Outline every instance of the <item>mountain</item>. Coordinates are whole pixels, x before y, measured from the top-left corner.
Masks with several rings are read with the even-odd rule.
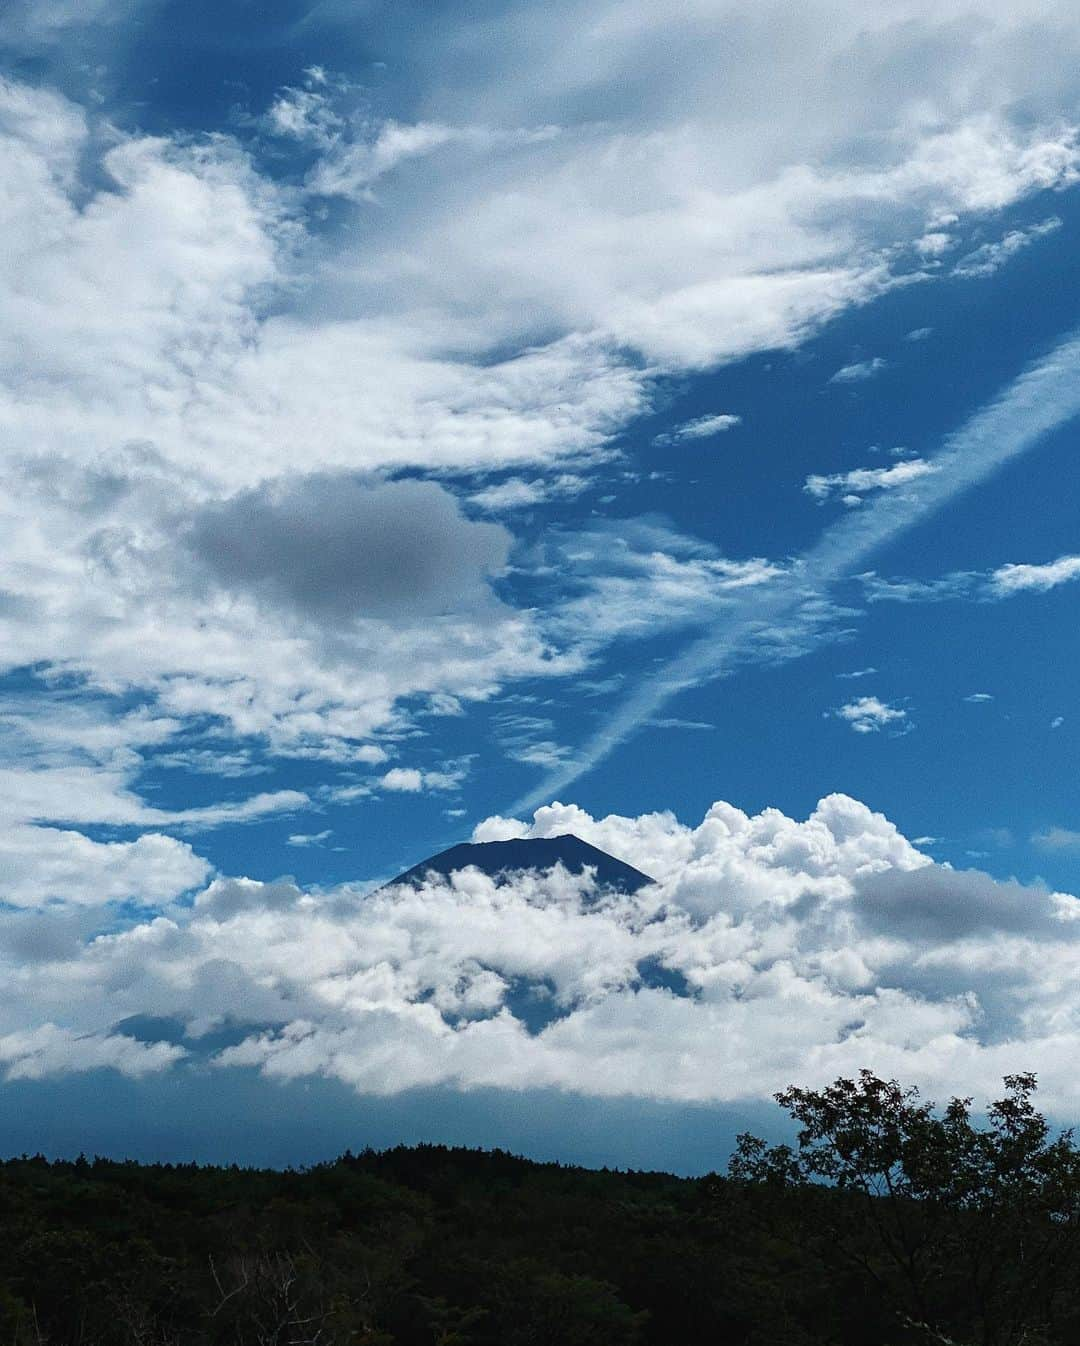
[[[430,872],[441,878],[448,878],[451,873],[471,866],[492,877],[523,870],[546,871],[561,863],[570,873],[579,873],[586,867],[595,868],[597,884],[629,895],[655,880],[571,833],[555,837],[532,838],[480,843],[462,843],[439,853],[411,868],[392,881],[392,885],[411,884],[418,887]]]

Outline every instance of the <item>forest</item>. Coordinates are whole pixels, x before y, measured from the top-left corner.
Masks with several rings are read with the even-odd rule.
[[[777,1097],[798,1128],[791,1145],[771,1146],[747,1134],[724,1171],[689,1180],[660,1173],[587,1170],[489,1152],[431,1146],[351,1153],[301,1172],[22,1156],[0,1163],[0,1341],[6,1346],[225,1346],[337,1346],[705,1346],[903,1346],[1057,1346],[1080,1341],[1080,1155],[1069,1132],[1056,1132],[1034,1105],[1034,1076],[1009,1076],[1003,1097],[979,1115],[963,1097],[939,1110],[913,1090],[865,1072],[819,1091],[791,1088]]]

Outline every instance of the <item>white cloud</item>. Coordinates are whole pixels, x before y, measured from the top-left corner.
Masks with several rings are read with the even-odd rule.
[[[990,577],[992,585],[999,595],[1006,596],[1023,591],[1045,592],[1061,584],[1080,578],[1080,556],[1065,555],[1052,562],[1044,564],[1007,564],[994,571]]]
[[[331,100],[318,89],[326,83],[325,77],[320,81],[312,81],[313,88],[285,88],[273,101],[266,115],[267,124],[273,134],[304,141],[311,141],[326,148],[335,143],[344,126],[343,120],[335,110]]]
[[[786,573],[784,567],[761,557],[735,559],[718,556],[710,546],[663,526],[640,520],[618,520],[552,536],[546,550],[544,566],[556,570],[569,595],[549,611],[542,626],[556,641],[576,647],[599,648],[612,640],[652,636],[665,629],[703,625],[747,591],[766,588]]]
[[[157,768],[178,769],[200,774],[235,778],[264,773],[270,769],[266,764],[255,762],[247,751],[216,751],[206,747],[180,749],[173,751],[155,753],[154,764]]]
[[[43,767],[0,767],[0,821],[59,821],[120,826],[172,826],[193,829],[216,827],[228,823],[241,823],[274,814],[294,811],[310,804],[307,793],[290,789],[260,792],[241,799],[188,808],[168,809],[148,805],[130,789],[130,772],[77,765]]]
[[[932,463],[920,458],[910,458],[886,468],[866,468],[828,475],[814,474],[808,475],[803,490],[821,502],[838,495],[847,503],[858,503],[863,495],[879,490],[893,490],[906,487],[912,482],[936,470]]]
[[[53,902],[99,906],[118,901],[131,901],[143,906],[165,904],[206,881],[212,867],[185,843],[164,835],[147,832],[133,841],[97,842],[75,830],[28,826],[7,822],[0,824],[0,902],[19,907],[41,907]]]
[[[818,1083],[864,1066],[930,1086],[982,1091],[1009,1068],[1035,1068],[1050,1107],[1073,1106],[1079,1093],[1071,1063],[1080,1044],[1074,992],[1080,961],[1074,928],[1080,899],[935,864],[910,844],[888,820],[845,795],[832,795],[801,822],[770,808],[755,816],[718,802],[694,828],[665,813],[595,819],[571,803],[545,806],[529,821],[491,818],[476,829],[477,839],[575,834],[657,877],[634,897],[597,893],[588,879],[556,870],[499,884],[473,870],[415,889],[382,889],[359,901],[353,888],[305,893],[289,884],[217,878],[189,908],[22,963],[7,953],[0,1002],[0,1058],[18,1073],[37,1074],[111,1064],[132,1072],[166,1067],[180,1052],[136,1044],[113,1026],[132,1014],[178,1015],[195,1034],[230,1016],[271,1025],[214,1058],[218,1068],[254,1067],[274,1076],[332,1075],[367,1093],[392,1094],[416,1086],[556,1088],[589,1094],[706,1101],[762,1097],[789,1082]],[[531,992],[534,1024],[531,1032],[516,1008]],[[11,922],[27,915],[0,919],[0,950],[10,947]]]
[[[679,425],[669,432],[657,436],[653,441],[654,446],[663,446],[712,437],[728,431],[742,424],[742,416],[730,413],[718,413],[699,417]]]
[[[982,245],[961,259],[953,269],[953,275],[966,279],[985,278],[997,272],[1017,253],[1023,250],[1039,239],[1058,230],[1063,223],[1059,217],[1054,216],[1026,228],[1009,231],[1000,240]]]
[[[995,699],[993,695],[985,692],[975,692],[964,696],[963,701],[974,704],[982,704],[991,702]]]
[[[1054,826],[1035,834],[1032,839],[1034,844],[1047,851],[1080,851],[1080,831]]]
[[[885,579],[871,570],[855,577],[862,582],[868,601],[929,602],[967,599],[983,602],[995,602],[1025,593],[1043,593],[1080,577],[1080,557],[1066,555],[1046,564],[1010,563],[988,572],[958,571],[928,581],[901,577]]]
[[[895,730],[902,725],[906,728],[910,727],[907,710],[885,702],[874,696],[863,696],[838,708],[832,713],[838,718],[849,724],[853,731],[862,734],[874,733],[891,726]]]
[[[372,187],[376,181],[409,161],[426,157],[445,147],[454,146],[482,154],[501,148],[545,142],[558,135],[558,127],[542,127],[532,130],[508,131],[476,126],[454,126],[432,122],[406,124],[389,119],[369,129],[366,138],[346,139],[338,137],[307,178],[306,189],[316,196],[343,197],[363,201],[373,200]]]
[[[0,1064],[6,1080],[39,1079],[62,1074],[109,1068],[128,1076],[137,1077],[166,1070],[185,1055],[184,1048],[161,1042],[146,1045],[124,1035],[96,1034],[78,1034],[50,1023],[28,1031],[0,1035]]]
[[[555,722],[544,716],[510,712],[501,712],[493,718],[494,735],[499,747],[506,756],[513,760],[551,770],[565,763],[572,755],[572,749],[556,740]]]
[[[296,833],[288,836],[286,844],[291,847],[302,848],[319,846],[332,835],[332,829],[325,829],[317,833],[307,834]]]
[[[484,487],[469,496],[470,503],[487,512],[497,512],[532,507],[554,499],[563,499],[575,497],[588,487],[588,479],[573,473],[561,473],[553,478],[537,478],[529,479],[513,476]]]
[[[832,375],[828,382],[840,384],[864,382],[874,377],[887,367],[887,361],[880,357],[874,357],[867,360],[853,363],[843,366]]]
[[[1068,40],[1039,41],[1038,74],[1015,59],[1016,12],[984,16],[978,43],[911,0],[902,23],[833,3],[796,16],[769,8],[749,29],[724,8],[670,15],[649,4],[623,8],[559,6],[542,26],[496,22],[500,61],[445,82],[446,53],[462,35],[451,17],[437,34],[419,24],[409,61],[438,115],[362,117],[327,71],[309,69],[305,87],[282,90],[250,139],[253,154],[266,149],[268,127],[300,140],[314,159],[307,187],[344,195],[334,219],[295,186],[279,186],[231,136],[125,135],[60,96],[9,81],[0,86],[0,172],[4,176],[0,430],[20,455],[7,463],[0,498],[0,641],[9,664],[42,665],[112,693],[144,692],[162,718],[215,723],[313,761],[379,750],[372,737],[403,724],[407,701],[486,699],[509,681],[581,670],[583,651],[553,647],[530,611],[446,612],[424,630],[390,620],[339,633],[266,602],[270,584],[192,588],[190,568],[177,565],[178,538],[194,521],[307,476],[358,477],[394,470],[515,472],[529,495],[538,472],[581,477],[650,401],[656,379],[801,342],[832,317],[889,289],[914,240],[1074,181],[1078,147],[1061,113],[1075,73]],[[762,565],[709,558],[644,586],[708,594],[761,582]],[[919,53],[920,91],[880,76]],[[21,4],[9,31],[39,29],[47,7]],[[582,34],[572,60],[555,34]]]
[[[423,787],[423,774],[420,770],[413,768],[393,768],[381,778],[380,783],[384,789],[401,792],[419,792]]]
[[[941,231],[931,231],[916,240],[915,247],[918,253],[927,258],[939,258],[954,245],[954,239],[949,233]]]
[[[455,763],[446,763],[440,770],[423,770],[415,768],[395,767],[386,772],[378,782],[384,790],[403,793],[417,793],[423,790],[440,791],[456,789],[466,777],[468,770],[468,760]]]
[[[110,714],[109,699],[58,692],[51,696],[27,692],[0,705],[0,903],[18,907],[44,907],[52,903],[97,907],[124,900],[143,907],[165,904],[206,881],[212,867],[187,844],[157,830],[195,831],[251,821],[308,807],[308,795],[294,790],[271,791],[187,809],[166,809],[146,803],[134,788],[144,763],[143,753],[169,741],[180,727],[178,721],[139,710]],[[97,841],[76,828],[90,826],[153,830],[130,840]]]
[[[507,340],[529,312],[538,324],[594,331],[667,367],[700,367],[767,348],[796,345],[841,310],[869,299],[891,285],[890,259],[897,235],[918,236],[908,216],[930,200],[947,200],[966,211],[992,209],[1004,198],[1069,178],[1075,151],[1066,133],[1039,132],[1035,146],[1021,143],[996,113],[928,134],[897,152],[895,141],[880,163],[860,169],[813,170],[793,157],[799,150],[757,125],[757,155],[730,139],[718,153],[718,130],[685,116],[682,120],[654,127],[581,128],[525,155],[484,160],[481,172],[439,184],[434,215],[403,207],[406,234],[358,261],[356,275],[372,298],[389,277],[418,309],[435,294],[440,305],[471,314],[484,294],[485,319]]]

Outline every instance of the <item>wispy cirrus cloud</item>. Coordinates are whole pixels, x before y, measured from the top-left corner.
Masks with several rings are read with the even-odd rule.
[[[1080,578],[1080,557],[1067,554],[1047,563],[1008,563],[989,571],[957,571],[929,580],[898,577],[885,578],[871,571],[856,577],[860,580],[868,601],[925,602],[960,600],[995,602],[1025,593],[1045,593]]]
[[[881,357],[873,357],[866,360],[851,363],[840,368],[829,379],[830,384],[853,384],[865,382],[875,377],[888,367],[888,362]]]
[[[629,695],[570,763],[551,773],[515,805],[515,811],[528,810],[557,795],[617,748],[681,691],[729,673],[739,660],[751,658],[770,622],[797,628],[808,601],[824,599],[833,585],[847,577],[859,561],[1016,457],[1030,450],[1049,432],[1080,414],[1080,339],[1071,337],[1026,371],[947,440],[940,453],[928,461],[934,471],[920,475],[902,494],[885,492],[825,530],[819,542],[752,603],[723,612],[708,632]],[[767,657],[776,658],[775,646],[765,646]]]
[[[657,436],[652,441],[655,446],[660,447],[678,444],[684,442],[710,438],[727,432],[742,424],[743,417],[732,413],[715,413],[696,418],[677,426],[672,430]]]
[[[103,763],[108,799],[68,766],[50,821],[185,830],[288,814],[328,795],[273,790],[186,808],[157,807],[139,794],[138,763],[160,751],[163,769],[209,772],[218,746],[221,781],[275,761],[321,764],[341,789],[376,790],[376,771],[431,771],[397,758],[393,741],[445,707],[468,708],[521,681],[579,675],[616,643],[676,631],[740,632],[731,647],[775,656],[807,646],[835,615],[812,561],[635,543],[623,551],[589,525],[613,556],[582,564],[534,606],[505,573],[519,538],[483,515],[573,501],[624,448],[620,436],[685,377],[752,354],[797,348],[832,319],[908,280],[916,241],[944,228],[987,228],[990,214],[1076,181],[1080,152],[1047,82],[1075,78],[1068,42],[1042,40],[1038,79],[1013,59],[1016,12],[987,18],[978,38],[950,37],[916,4],[867,43],[863,9],[839,2],[792,16],[770,0],[755,31],[788,32],[799,49],[835,51],[842,88],[782,43],[731,47],[724,14],[619,8],[568,0],[537,26],[492,14],[492,61],[462,61],[449,88],[446,61],[467,34],[458,15],[391,36],[417,87],[391,108],[324,68],[310,67],[259,105],[198,137],[175,105],[153,107],[154,136],[137,131],[142,114],[75,80],[76,98],[13,77],[0,83],[0,170],[8,187],[0,291],[5,317],[0,429],[20,451],[4,460],[0,485],[0,640],[6,668],[74,681],[99,695],[133,760]],[[15,2],[0,19],[0,34],[25,56],[106,16],[120,28],[136,7]],[[955,90],[940,116],[912,119],[909,84],[881,78],[917,55],[933,90]],[[687,421],[673,433],[692,443],[733,427],[734,411]],[[174,726],[152,745],[122,707],[134,699]],[[580,33],[579,59],[566,61],[564,32]],[[843,489],[852,498],[885,494],[881,483]],[[1012,83],[965,75],[1009,69]]]
[[[1032,838],[1033,844],[1046,852],[1080,852],[1080,831],[1058,826],[1054,826],[1035,833]]]
[[[1017,254],[1038,240],[1057,231],[1062,225],[1062,220],[1055,215],[1039,223],[1020,229],[1009,231],[999,240],[982,245],[959,260],[953,269],[952,275],[966,279],[982,279],[992,276],[1004,266]]]

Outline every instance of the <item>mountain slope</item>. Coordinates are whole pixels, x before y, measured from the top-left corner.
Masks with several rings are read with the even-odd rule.
[[[445,880],[452,872],[472,866],[491,877],[522,870],[546,871],[561,863],[570,873],[579,873],[587,867],[595,869],[599,886],[629,894],[654,881],[649,876],[570,833],[556,837],[519,839],[480,843],[462,843],[437,854],[411,868],[392,881],[394,885],[405,884],[420,885],[430,873]]]

